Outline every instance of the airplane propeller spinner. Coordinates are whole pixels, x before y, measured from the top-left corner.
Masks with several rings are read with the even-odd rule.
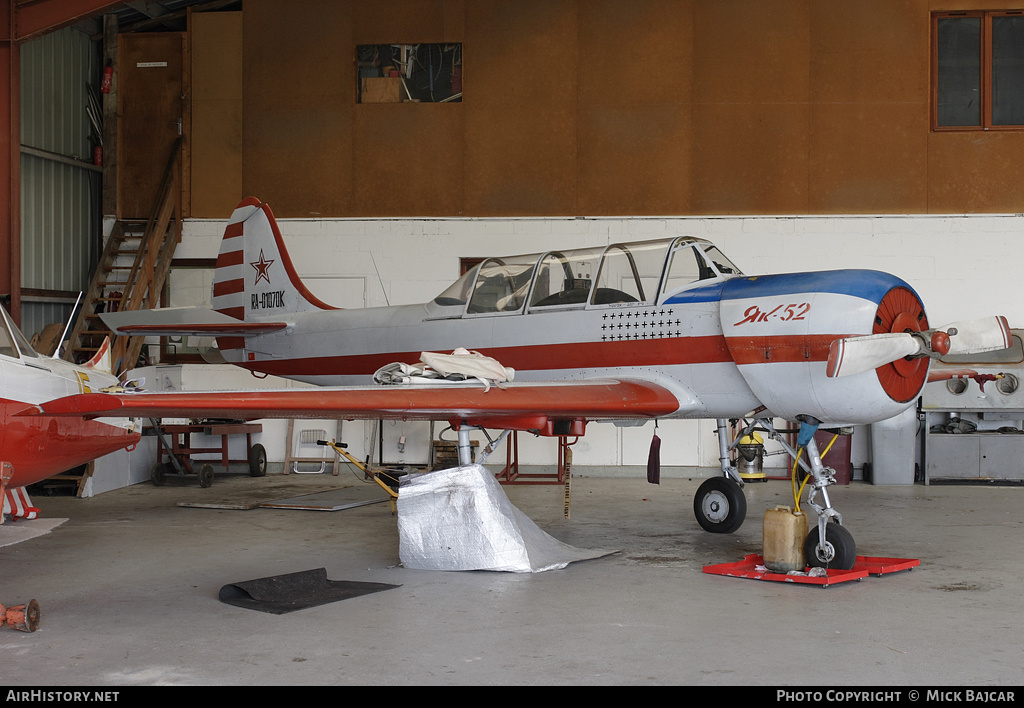
[[[1008,323],[1002,315],[964,322],[960,322],[941,329],[885,333],[838,339],[831,342],[826,372],[829,377],[847,376],[871,370],[903,358],[916,358],[926,356],[935,358],[949,354],[955,355],[972,354],[1004,349],[1011,345]]]

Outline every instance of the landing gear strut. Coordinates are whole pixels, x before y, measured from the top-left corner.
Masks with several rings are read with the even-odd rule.
[[[842,515],[832,507],[827,490],[828,485],[835,484],[834,469],[823,466],[813,434],[817,427],[817,421],[811,420],[802,421],[799,442],[803,443],[808,459],[810,474],[813,480],[807,503],[818,515],[817,526],[810,531],[804,545],[805,559],[808,565],[846,570],[852,569],[856,559],[856,544],[850,532],[842,526]],[[820,494],[821,504],[815,502]]]

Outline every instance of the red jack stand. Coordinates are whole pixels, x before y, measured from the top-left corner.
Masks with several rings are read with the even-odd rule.
[[[854,566],[851,570],[828,569],[822,576],[794,575],[769,571],[763,567],[763,558],[756,554],[749,554],[740,562],[711,565],[703,567],[704,573],[726,576],[780,582],[815,585],[823,587],[853,580],[861,580],[869,575],[879,576],[910,569],[920,565],[919,559],[909,559],[857,556]]]

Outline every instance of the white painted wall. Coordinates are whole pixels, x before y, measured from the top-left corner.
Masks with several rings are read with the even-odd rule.
[[[278,221],[294,265],[314,293],[331,304],[349,307],[405,304],[429,300],[457,278],[460,256],[507,255],[565,249],[686,234],[711,239],[748,275],[839,268],[873,268],[890,272],[908,281],[924,299],[932,326],[992,314],[1005,314],[1014,328],[1024,326],[1017,304],[1024,302],[1024,280],[1018,276],[1024,257],[1018,240],[1024,233],[1024,215],[868,216],[833,216],[609,218],[455,219],[285,219]],[[589,434],[574,447],[574,465],[594,468],[645,465],[653,426],[619,429],[603,424],[590,426]],[[690,467],[717,466],[717,442],[712,421],[660,423],[663,464]],[[216,258],[225,222],[217,220],[187,221],[177,258]],[[520,436],[520,459],[523,464],[554,464],[554,441]],[[854,464],[867,459],[868,435],[860,429],[854,436]],[[783,455],[767,459],[766,466],[786,465]],[[505,459],[502,450],[491,459]]]

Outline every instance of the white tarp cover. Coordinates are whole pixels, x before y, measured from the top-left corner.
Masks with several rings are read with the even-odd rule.
[[[464,381],[468,379],[482,382],[487,392],[492,384],[500,385],[514,380],[515,370],[501,365],[499,361],[475,351],[471,352],[459,347],[450,354],[444,354],[432,352],[421,352],[421,359],[419,363],[411,364],[400,362],[391,363],[379,369],[374,375],[374,381],[380,384],[435,384],[445,382]]]
[[[400,560],[406,568],[428,570],[485,570],[519,572],[536,572],[563,568],[571,562],[596,558],[616,552],[612,550],[574,548],[559,541],[545,532],[511,503],[493,474],[479,464],[402,477],[397,504],[398,525],[400,536]]]
[[[463,348],[458,348],[450,354],[444,354],[433,352],[421,352],[421,360],[424,364],[445,376],[456,374],[461,374],[471,378],[475,378],[499,383],[514,380],[514,369],[502,366],[497,360],[483,355],[475,351],[468,351]]]

